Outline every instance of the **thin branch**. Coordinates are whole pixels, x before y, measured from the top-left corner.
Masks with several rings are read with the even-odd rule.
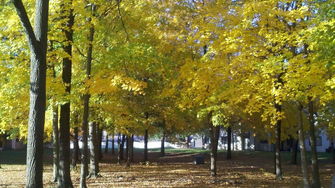
[[[30,22],[26,11],[24,6],[21,0],[13,0],[13,3],[16,9],[17,13],[19,17],[28,39],[30,45],[33,50],[36,46],[37,48],[37,41],[36,37],[34,33],[34,31]]]
[[[77,50],[80,55],[86,58],[88,57],[83,53],[81,51],[77,46],[74,46],[76,50]]]
[[[129,35],[125,26],[121,12],[120,7],[120,0],[117,0],[117,7],[121,22],[123,27],[125,31],[127,40],[129,41]]]

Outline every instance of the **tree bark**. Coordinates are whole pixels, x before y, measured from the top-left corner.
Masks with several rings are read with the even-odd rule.
[[[122,135],[121,139],[122,137],[121,141],[120,154],[120,160],[123,161],[124,159],[124,148],[125,140],[125,136],[123,133]]]
[[[58,187],[66,188],[73,187],[70,174],[70,103],[71,102],[67,101],[61,105],[60,114],[60,173],[60,177],[58,183]],[[65,40],[62,45],[64,51],[68,56],[63,58],[62,71],[62,80],[65,85],[65,91],[69,96],[71,89],[72,65],[72,53],[73,31],[74,17],[73,13],[72,4],[72,0],[70,0],[65,2],[61,5],[62,9],[62,13],[64,21],[65,21],[63,27],[64,27],[63,32],[65,36]]]
[[[112,135],[112,155],[115,154],[115,141],[114,136],[115,138],[114,132]]]
[[[105,144],[105,148],[104,153],[107,154],[108,152],[108,133],[106,133],[105,141],[106,139]]]
[[[89,94],[85,94],[83,98],[83,102],[84,108],[82,126],[82,141],[83,145],[82,150],[81,169],[80,178],[80,188],[86,188],[87,186],[86,182],[86,178],[88,175],[88,163],[89,159],[88,148],[88,128],[89,110],[89,100],[90,96]]]
[[[131,144],[132,140],[131,142],[132,138],[131,135],[127,135],[127,143],[126,141],[127,145],[127,147],[126,154],[127,152],[126,157],[127,155],[126,160],[127,160],[126,163],[126,167],[130,167],[131,159]]]
[[[310,134],[311,152],[312,170],[312,187],[321,187],[321,184],[319,174],[318,159],[316,147],[315,125],[314,110],[314,105],[312,101],[310,101],[308,107],[309,105],[309,130]]]
[[[291,140],[292,144],[291,142],[291,164],[296,165],[297,165],[297,154],[298,140],[293,138]]]
[[[212,176],[216,176],[217,174],[217,156],[218,142],[220,127],[212,125],[212,123],[210,123],[211,140],[211,144],[210,161],[211,159],[210,168],[210,175]]]
[[[298,131],[299,143],[301,162],[301,167],[303,179],[303,182],[304,188],[309,188],[310,186],[310,184],[308,174],[307,158],[306,155],[305,139],[303,125],[303,113],[302,115],[303,106],[300,105],[299,108],[299,118]]]
[[[331,142],[332,154],[332,161],[334,165],[335,163],[335,148],[334,144],[335,146],[334,141]]]
[[[226,159],[229,160],[231,159],[231,143],[232,133],[232,129],[230,125],[227,129],[227,154]]]
[[[90,158],[90,164],[89,173],[88,177],[98,177],[99,175],[98,155],[98,146],[97,142],[98,142],[96,129],[97,129],[96,123],[92,122],[90,122],[89,125],[89,140]]]
[[[282,174],[281,157],[281,151],[280,153],[281,145],[281,126],[282,122],[280,118],[278,121],[277,119],[275,130],[275,140],[276,138],[275,147],[275,164],[276,180],[282,180],[283,178]],[[275,106],[277,112],[281,112],[282,111],[282,107],[281,105],[276,103]]]
[[[191,142],[190,136],[187,136],[186,143],[186,147],[189,148],[190,148],[190,143],[191,145],[190,141]]]
[[[128,162],[129,150],[129,137],[131,136],[127,135],[125,137],[126,150],[125,148],[125,158],[126,162]]]
[[[116,163],[121,164],[122,157],[121,146],[121,135],[119,132],[118,137],[118,141],[117,139],[118,147],[118,162]]]
[[[244,151],[245,151],[245,147],[246,149],[245,144],[245,137],[243,133],[241,135],[241,150]]]
[[[103,129],[99,127],[101,126],[97,126],[97,144],[98,148],[97,146],[98,156],[98,161],[101,161],[103,156],[102,151],[102,143]]]
[[[90,93],[86,92],[83,97],[83,104],[84,108],[83,112],[82,131],[82,138],[83,146],[81,166],[80,183],[80,187],[82,188],[86,188],[87,186],[86,182],[86,178],[88,175],[88,164],[89,160],[88,143],[88,132],[89,112],[89,107]],[[87,38],[89,42],[88,45],[87,51],[86,74],[86,79],[89,80],[91,76],[91,72],[93,48],[94,32],[95,31],[93,25],[91,24],[90,26],[90,30]],[[88,91],[88,87],[86,87],[86,91]]]
[[[72,166],[74,168],[76,168],[76,166],[79,160],[79,143],[78,136],[79,132],[78,127],[74,127],[74,132],[73,147],[74,147],[73,150]]]
[[[54,105],[53,108],[53,118],[52,122],[53,132],[53,182],[57,182],[57,180],[59,176],[59,142],[58,117],[58,105]]]
[[[146,162],[148,161],[148,129],[145,130],[144,139],[144,157],[143,161]]]
[[[30,50],[30,58],[31,62],[30,69],[30,98],[29,115],[28,126],[27,147],[26,170],[26,188],[43,187],[43,135],[45,118],[46,98],[46,64],[47,42],[48,20],[49,0],[36,0],[35,13],[35,19],[34,30],[32,27],[24,6],[21,0],[13,0],[15,8],[25,31]]]
[[[166,136],[164,130],[163,133],[161,140],[161,149],[160,153],[161,157],[165,156],[165,138]]]
[[[131,149],[130,153],[131,151],[130,156],[130,162],[133,162],[134,154],[134,136],[132,133],[131,138]]]

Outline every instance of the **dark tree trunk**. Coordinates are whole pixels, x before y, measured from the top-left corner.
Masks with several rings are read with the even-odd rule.
[[[54,106],[53,107],[53,118],[52,122],[53,130],[53,182],[57,182],[57,181],[59,174],[59,140],[58,123],[58,106],[56,105]]]
[[[80,183],[80,187],[82,188],[86,188],[87,186],[86,182],[86,178],[88,175],[88,164],[89,160],[88,145],[88,127],[89,109],[89,100],[90,96],[89,94],[85,94],[83,98],[83,102],[84,108],[82,126],[82,141],[83,145],[82,152],[81,164]]]
[[[190,143],[191,141],[190,136],[187,136],[186,145],[187,148],[190,148]]]
[[[121,153],[122,155],[121,150],[121,134],[119,133],[117,138],[118,150],[118,159],[117,157],[118,161],[118,162],[116,163],[121,164]]]
[[[86,178],[88,175],[88,164],[89,160],[88,141],[88,131],[89,111],[89,105],[90,95],[89,93],[85,93],[83,97],[83,104],[84,108],[83,112],[82,131],[82,137],[83,147],[81,164],[80,185],[81,188],[86,188],[87,186],[86,182]],[[94,29],[93,25],[90,25],[90,31],[88,36],[88,40],[89,42],[87,50],[86,75],[86,79],[89,80],[91,76],[91,70],[93,49],[93,45],[92,43],[94,39]],[[88,89],[87,86],[86,89]]]
[[[216,127],[212,125],[212,124],[210,121],[211,142],[210,163],[210,172],[211,176],[216,176],[217,174],[217,157],[218,141],[220,129],[220,127],[216,126]]]
[[[279,118],[279,120],[277,120],[275,130],[275,138],[276,142],[275,143],[275,166],[276,178],[277,180],[281,180],[283,179],[282,174],[281,157],[281,151],[280,153],[281,145],[281,126],[282,122]],[[275,106],[277,112],[281,112],[282,110],[282,106],[276,103]]]
[[[106,139],[105,144],[105,150],[104,151],[106,155],[108,152],[108,133],[106,133],[105,141]]]
[[[129,150],[129,135],[125,136],[125,143],[126,147],[125,152],[125,158],[126,162],[128,162]]]
[[[126,158],[126,167],[130,167],[131,159],[131,144],[132,140],[131,142],[132,138],[131,135],[127,135],[127,140],[126,144],[127,143]]]
[[[332,161],[334,165],[335,163],[335,148],[334,144],[335,146],[334,141],[331,142],[332,156]]]
[[[134,154],[134,135],[131,135],[131,143],[130,158],[130,162],[133,162]]]
[[[97,142],[98,142],[96,129],[97,129],[96,123],[92,122],[90,122],[89,125],[89,141],[90,159],[89,177],[98,177],[99,172],[98,157],[98,146]]]
[[[308,174],[308,169],[306,153],[305,140],[304,132],[303,127],[303,113],[302,115],[303,106],[300,105],[299,108],[299,120],[298,129],[298,133],[299,139],[298,137],[299,143],[300,153],[301,163],[301,167],[303,179],[303,182],[304,188],[309,188],[310,186],[310,184]]]
[[[73,150],[72,166],[74,168],[76,168],[76,166],[79,160],[79,154],[80,156],[79,149],[79,143],[78,136],[79,132],[78,127],[76,127],[74,128],[74,132],[73,147],[74,147]]]
[[[35,13],[35,19],[34,30],[32,27],[24,6],[21,0],[13,0],[16,10],[25,31],[30,50],[31,65],[30,66],[30,98],[29,115],[28,126],[27,147],[26,170],[26,188],[43,187],[43,137],[45,117],[46,99],[46,64],[47,42],[48,20],[49,0],[36,0]]]
[[[112,154],[115,154],[115,141],[114,136],[115,138],[114,132],[112,135]]]
[[[125,135],[122,134],[122,135],[121,139],[122,137],[121,141],[120,154],[120,160],[123,161],[124,159],[124,151],[125,139]]]
[[[164,131],[161,139],[161,149],[160,153],[161,157],[165,156],[165,133]]]
[[[148,129],[145,130],[144,139],[144,157],[143,161],[146,162],[148,161]]]
[[[293,138],[291,140],[291,164],[296,165],[297,165],[297,154],[298,144],[298,140]]]
[[[232,142],[231,144],[232,132],[232,128],[229,126],[227,129],[227,154],[226,159],[229,160],[231,159],[231,146]]]
[[[312,101],[310,101],[309,104],[309,128],[310,134],[311,152],[312,170],[312,187],[321,187],[321,184],[319,174],[318,159],[316,147],[316,143],[315,128],[314,108],[314,105]]]
[[[103,156],[102,151],[102,143],[103,129],[98,126],[97,129],[97,144],[98,148],[97,146],[98,156],[98,161],[101,161]]]
[[[245,137],[243,133],[241,135],[241,148],[242,146],[241,150],[244,151],[245,151],[245,147],[246,149],[245,144]]]
[[[61,105],[60,114],[60,148],[60,177],[58,181],[58,186],[66,188],[73,187],[70,174],[70,102],[68,101]],[[63,32],[65,36],[65,41],[64,39],[63,47],[64,51],[68,56],[63,58],[62,71],[62,80],[65,85],[65,91],[69,96],[71,88],[72,66],[72,53],[73,31],[74,17],[73,13],[72,4],[72,0],[64,2],[61,6],[62,8],[62,13],[64,21],[64,27]]]
[[[206,136],[203,135],[201,138],[202,138],[202,149],[205,149],[205,145],[206,139],[205,140]]]

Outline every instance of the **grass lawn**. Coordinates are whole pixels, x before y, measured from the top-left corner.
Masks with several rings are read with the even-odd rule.
[[[286,152],[282,152],[283,160],[284,181],[276,181],[273,173],[273,153],[269,152],[233,152],[233,159],[229,161],[225,160],[225,152],[220,151],[218,156],[219,160],[218,165],[218,175],[215,179],[209,176],[209,156],[208,151],[199,149],[178,149],[166,148],[166,156],[160,157],[159,149],[153,149],[149,150],[149,157],[150,163],[145,165],[139,162],[143,159],[142,150],[135,150],[135,163],[129,168],[116,164],[116,155],[109,154],[105,155],[103,160],[100,164],[101,173],[102,177],[89,179],[88,182],[89,187],[301,187],[301,173],[299,165],[289,165],[290,153]],[[24,187],[25,179],[25,150],[19,151],[4,151],[0,152],[0,160],[1,164],[0,175],[0,187]],[[331,175],[335,173],[335,165],[330,163],[331,154],[326,153],[320,153],[320,173],[323,186],[327,188],[331,186]],[[51,181],[52,171],[52,165],[51,150],[47,149],[45,153],[44,182],[46,187],[56,187]],[[75,187],[79,187],[79,175],[80,171],[79,167],[72,170],[72,179]],[[203,165],[196,165],[192,164],[194,155],[203,155],[207,162]]]

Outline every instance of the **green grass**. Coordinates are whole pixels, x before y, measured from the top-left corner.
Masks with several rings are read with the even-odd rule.
[[[0,151],[0,164],[25,164],[26,158],[26,150],[24,149],[22,150],[10,150]],[[209,150],[204,150],[200,148],[181,148],[177,149],[171,148],[165,148],[165,152],[168,153],[183,153],[204,154],[209,153]],[[232,151],[232,156],[241,154],[242,155],[249,155],[254,157],[261,156],[259,157],[273,158],[273,152],[255,151]],[[323,163],[330,163],[332,159],[332,154],[330,153],[320,152],[322,153],[318,153],[318,157],[320,162]],[[44,149],[45,160],[44,160],[47,164],[52,162],[52,149]],[[290,162],[291,158],[291,153],[289,152],[281,152],[282,160],[283,161],[285,161]],[[160,152],[160,148],[156,148],[158,149],[149,149],[149,152]],[[143,152],[143,149],[134,149],[134,152],[138,153]],[[311,152],[307,152],[307,157],[310,162],[311,154]],[[297,157],[298,163],[300,159],[300,154],[298,151]],[[221,150],[217,151],[220,153],[224,153],[227,151]]]
[[[21,149],[23,150],[10,150],[0,151],[0,164],[6,164],[10,165],[25,164],[26,162],[26,149]],[[52,162],[51,158],[52,156],[52,149],[49,149],[45,148],[44,151],[44,162],[47,164],[51,164]]]
[[[210,152],[208,150],[204,150],[199,148],[177,148],[179,149],[171,148],[165,148],[165,152],[168,153],[206,153]],[[160,148],[156,148],[158,149],[151,149],[148,151],[153,152],[160,152]]]

